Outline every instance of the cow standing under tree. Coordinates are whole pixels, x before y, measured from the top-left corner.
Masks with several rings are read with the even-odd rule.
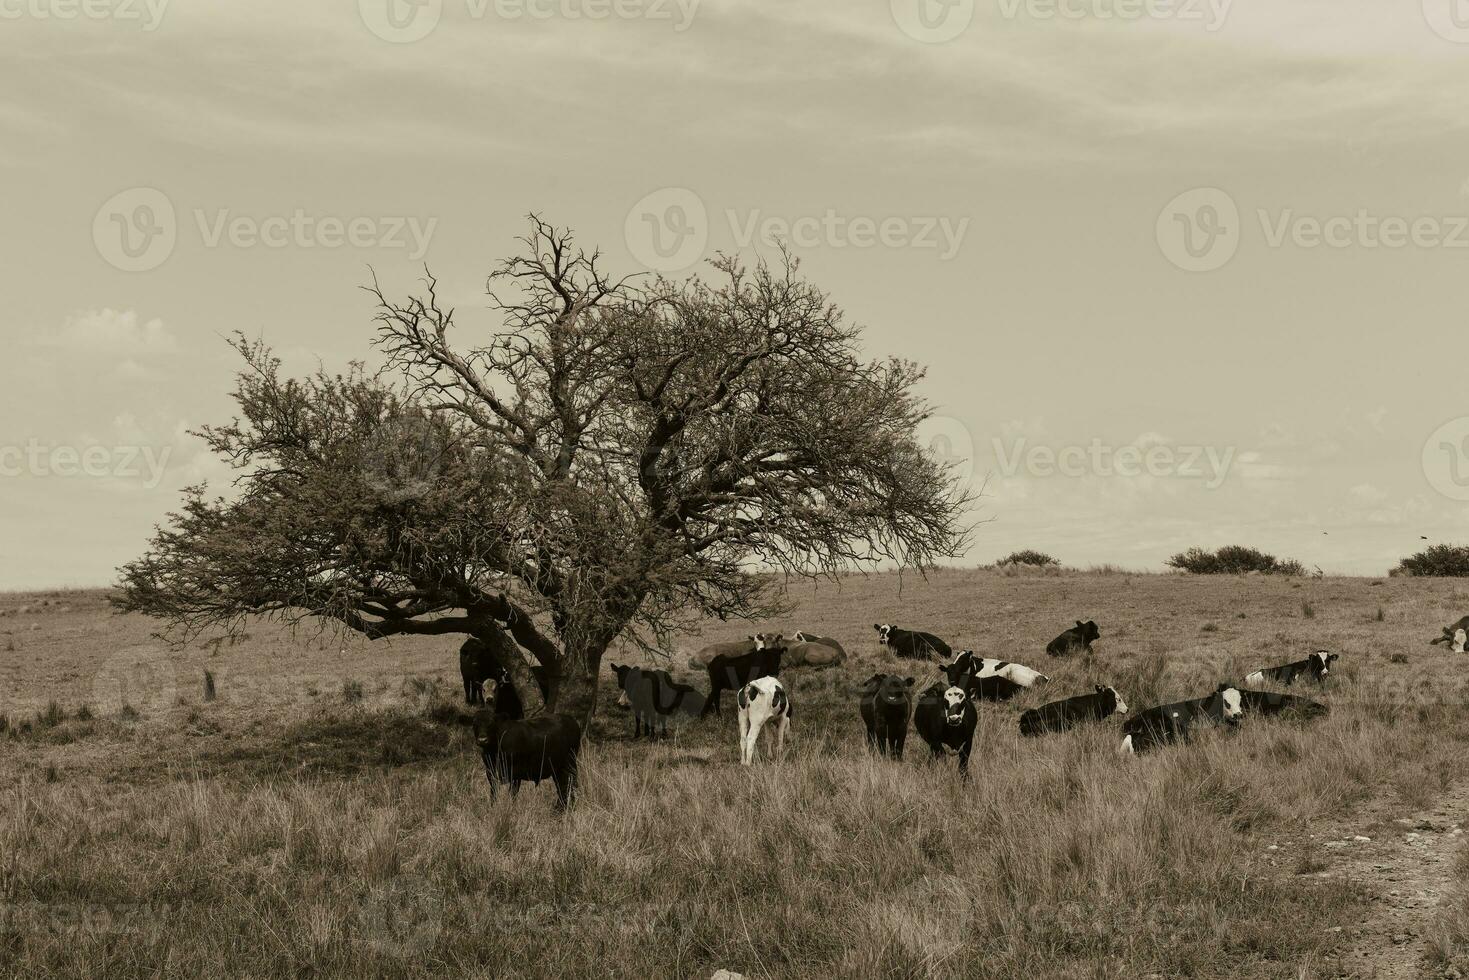
[[[488,645],[532,716],[544,703],[529,667],[544,666],[549,708],[591,718],[603,654],[615,640],[663,645],[693,617],[768,619],[787,610],[777,585],[783,577],[824,578],[880,561],[923,568],[966,551],[970,501],[955,467],[926,453],[918,432],[932,412],[916,392],[924,371],[901,358],[869,359],[831,299],[801,277],[791,255],[750,268],[731,257],[716,259],[708,279],[634,281],[607,276],[599,253],[578,248],[571,234],[532,215],[523,250],[489,276],[490,301],[503,323],[485,332],[459,325],[430,274],[420,295],[394,301],[374,280],[377,371],[362,366],[290,380],[265,344],[237,336],[236,420],[198,430],[211,452],[235,467],[235,486],[227,499],[193,486],[141,556],[122,567],[115,607],[157,617],[172,640],[239,634],[258,615],[294,624],[316,617],[373,640],[400,635],[470,635]],[[751,576],[758,563],[780,574]]]

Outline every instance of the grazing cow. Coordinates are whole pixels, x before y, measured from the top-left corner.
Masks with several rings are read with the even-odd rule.
[[[819,635],[805,631],[797,631],[793,636],[793,640],[797,643],[816,643],[825,645],[835,650],[839,657],[838,664],[846,659],[846,651],[839,641],[833,638]]]
[[[1321,649],[1302,660],[1275,667],[1258,670],[1247,675],[1244,679],[1246,684],[1253,686],[1271,681],[1289,686],[1299,677],[1308,677],[1320,683],[1324,682],[1330,671],[1330,664],[1339,659],[1339,655]]]
[[[783,684],[775,676],[764,676],[751,681],[740,688],[737,696],[742,765],[752,765],[755,756],[758,738],[763,726],[769,723],[775,726],[775,755],[778,759],[783,752],[783,742],[793,711]]]
[[[460,663],[466,704],[481,705],[485,703],[485,682],[492,682],[499,695],[495,699],[495,710],[501,717],[516,719],[524,717],[524,706],[507,670],[499,664],[486,644],[472,636],[460,648]],[[544,665],[536,664],[530,668],[544,698],[549,696],[548,675]]]
[[[978,677],[1001,676],[1025,688],[1049,682],[1048,676],[1024,665],[997,659],[976,657],[973,652],[966,650],[957,654],[952,662],[940,665],[952,685],[965,686],[959,682],[965,677]]]
[[[682,719],[699,717],[704,705],[704,697],[694,687],[676,682],[667,671],[614,664],[610,665],[616,676],[620,691],[619,704],[632,707],[635,723],[634,739],[646,732],[649,738],[655,737],[655,723],[661,726],[662,732],[666,737],[670,719],[677,725]]]
[[[1223,725],[1233,727],[1239,724],[1243,712],[1241,691],[1230,683],[1221,683],[1214,693],[1206,697],[1153,707],[1141,712],[1123,725],[1124,740],[1118,750],[1124,754],[1133,754],[1171,742],[1188,740],[1195,729],[1211,728]]]
[[[1313,718],[1326,715],[1330,710],[1326,704],[1302,697],[1274,692],[1263,691],[1241,690],[1242,707],[1246,712],[1266,716],[1271,716],[1284,713],[1292,713],[1304,718]]]
[[[875,748],[883,755],[901,759],[913,706],[911,691],[915,678],[879,673],[869,678],[862,688],[859,703],[859,711],[866,727],[868,745]]]
[[[718,655],[710,661],[707,668],[710,681],[710,691],[699,717],[720,712],[721,693],[725,690],[737,691],[754,680],[765,677],[775,677],[779,675],[785,650],[782,645],[760,649],[740,656]]]
[[[949,749],[957,750],[959,772],[967,779],[967,768],[977,721],[977,713],[971,700],[962,689],[940,680],[922,692],[914,711],[913,721],[915,728],[931,750],[931,759],[939,758]]]
[[[1050,732],[1063,732],[1082,722],[1104,719],[1114,714],[1126,714],[1128,707],[1114,687],[1097,685],[1093,694],[1077,696],[1049,703],[1023,713],[1018,721],[1021,735],[1034,736]]]
[[[546,713],[522,721],[497,716],[488,704],[474,716],[474,735],[481,752],[487,779],[494,798],[498,782],[509,782],[513,796],[518,792],[521,781],[530,780],[538,784],[543,779],[553,779],[557,790],[556,810],[564,810],[569,802],[575,786],[582,731],[576,719],[565,713]],[[494,698],[493,692],[488,695],[491,702]]]
[[[1051,641],[1046,648],[1046,654],[1053,656],[1065,656],[1077,652],[1092,653],[1091,644],[1101,636],[1095,622],[1090,620],[1084,622],[1077,620],[1075,626],[1063,632]]]
[[[905,630],[888,624],[874,624],[874,628],[878,633],[880,644],[887,647],[896,657],[929,660],[936,656],[946,659],[952,656],[952,651],[949,645],[935,635],[926,632]]]

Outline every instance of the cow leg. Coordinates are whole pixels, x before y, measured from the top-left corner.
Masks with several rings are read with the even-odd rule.
[[[905,741],[906,737],[905,734],[900,734],[892,740],[893,754],[894,758],[898,760],[902,759]]]
[[[490,794],[493,801],[497,796],[498,783],[495,770],[490,760],[485,757],[484,764],[486,778],[490,788]]]
[[[881,745],[879,736],[874,730],[868,729],[866,733],[866,740],[869,750],[876,750],[881,752]]]
[[[789,722],[788,714],[782,714],[780,719],[776,728],[775,741],[775,758],[783,758],[783,745]]]
[[[565,811],[569,805],[575,786],[577,771],[575,763],[563,768],[559,768],[552,774],[556,786],[558,798],[554,808],[558,811]]]
[[[958,768],[962,778],[967,780],[968,774],[968,763],[972,747],[972,742],[967,742],[959,749],[958,762]]]
[[[701,719],[711,714],[718,714],[720,711],[720,696],[722,689],[717,686],[712,686],[710,694],[706,699],[704,707],[699,716]]]

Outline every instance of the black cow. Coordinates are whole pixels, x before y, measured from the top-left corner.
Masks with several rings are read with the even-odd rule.
[[[1091,653],[1091,644],[1100,637],[1099,629],[1093,620],[1084,622],[1077,620],[1075,626],[1062,632],[1047,645],[1046,654],[1053,656],[1065,656],[1076,652]]]
[[[710,681],[710,692],[705,701],[700,717],[720,712],[721,695],[724,690],[737,691],[753,680],[763,677],[778,677],[785,648],[781,646],[774,646],[737,656],[719,655],[710,660],[707,668]]]
[[[1240,690],[1243,709],[1247,712],[1264,716],[1271,716],[1284,713],[1291,713],[1305,719],[1320,717],[1329,713],[1329,705],[1306,698],[1282,693],[1264,691]]]
[[[516,719],[524,717],[524,706],[507,670],[501,666],[483,642],[472,637],[461,646],[460,663],[466,703],[472,705],[485,703],[484,684],[492,680],[498,692],[494,710],[502,717]],[[544,698],[549,696],[548,674],[544,665],[537,664],[529,667]]]
[[[661,726],[663,735],[667,735],[669,720],[698,717],[704,707],[704,697],[694,687],[676,682],[667,671],[614,664],[610,665],[616,676],[620,691],[619,704],[632,707],[635,723],[634,739],[646,732],[649,738],[655,737],[655,723]]]
[[[930,660],[936,656],[945,659],[952,657],[951,646],[936,636],[926,632],[905,630],[888,624],[874,624],[874,628],[878,633],[880,644],[886,646],[899,658]]]
[[[1247,675],[1244,680],[1247,685],[1258,685],[1271,681],[1287,686],[1291,685],[1297,678],[1306,677],[1320,683],[1324,682],[1330,671],[1330,664],[1339,659],[1339,655],[1321,649],[1302,660],[1275,667],[1258,670]]]
[[[958,769],[965,778],[977,720],[977,713],[971,700],[961,689],[941,680],[933,684],[920,695],[913,717],[914,727],[930,748],[932,758],[937,759],[948,749],[958,750]]]
[[[1010,700],[1028,688],[1011,680],[1007,677],[998,675],[970,677],[965,683],[958,685],[972,700],[981,701],[1001,702]]]
[[[1052,732],[1066,731],[1081,722],[1104,719],[1114,714],[1126,714],[1128,707],[1118,692],[1113,687],[1097,685],[1093,694],[1077,696],[1049,703],[1023,713],[1018,721],[1021,735],[1034,736]]]
[[[516,720],[500,717],[488,706],[476,713],[474,721],[475,739],[480,748],[493,799],[499,782],[509,782],[512,795],[517,794],[521,782],[527,779],[538,784],[543,779],[553,779],[557,790],[556,810],[564,810],[569,802],[575,786],[582,731],[576,719],[564,713],[545,713],[526,720]]]
[[[1141,752],[1160,745],[1189,739],[1195,729],[1238,725],[1243,712],[1241,692],[1231,684],[1222,682],[1215,692],[1206,697],[1153,707],[1145,710],[1127,721],[1122,728],[1124,738],[1119,750],[1124,754]]]
[[[869,678],[862,688],[859,703],[859,711],[866,727],[868,745],[875,748],[883,755],[901,759],[913,706],[911,691],[915,678],[879,673]]]

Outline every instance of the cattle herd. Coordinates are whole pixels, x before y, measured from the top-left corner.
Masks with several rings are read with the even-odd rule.
[[[783,667],[840,665],[848,656],[840,641],[800,630],[788,642],[783,635],[756,634],[740,641],[710,645],[691,658],[690,665],[707,670],[709,694],[675,680],[668,671],[612,664],[622,706],[632,709],[635,737],[666,735],[670,727],[720,713],[722,692],[735,693],[741,764],[753,764],[761,731],[773,732],[774,755],[779,756],[795,711],[780,674]],[[972,650],[958,651],[932,633],[875,623],[878,643],[892,655],[937,667],[937,678],[914,697],[915,677],[875,672],[857,688],[857,707],[872,751],[901,760],[910,724],[936,759],[956,753],[960,775],[966,775],[981,703],[1008,701],[1021,691],[1050,683],[1049,676],[1023,664],[976,656]],[[557,788],[557,808],[565,808],[574,789],[582,732],[578,720],[564,713],[543,713],[526,719],[509,674],[480,641],[471,638],[460,650],[466,703],[480,707],[473,724],[493,796],[498,782],[508,782],[514,794],[522,781],[552,780]],[[1147,708],[1127,718],[1120,728],[1122,754],[1133,754],[1188,738],[1205,729],[1238,726],[1246,713],[1267,716],[1289,712],[1303,719],[1325,715],[1328,706],[1306,697],[1251,689],[1266,684],[1325,683],[1340,655],[1319,649],[1300,660],[1247,673],[1241,685],[1225,682],[1205,696]],[[1123,695],[1111,686],[1096,685],[1095,690],[1047,703],[1019,715],[1019,735],[1038,738],[1129,713]],[[1078,621],[1045,646],[1050,657],[1090,654],[1101,633],[1094,621]],[[1463,618],[1430,642],[1464,652],[1469,633],[1469,617]],[[538,666],[531,673],[545,694],[548,679]]]

